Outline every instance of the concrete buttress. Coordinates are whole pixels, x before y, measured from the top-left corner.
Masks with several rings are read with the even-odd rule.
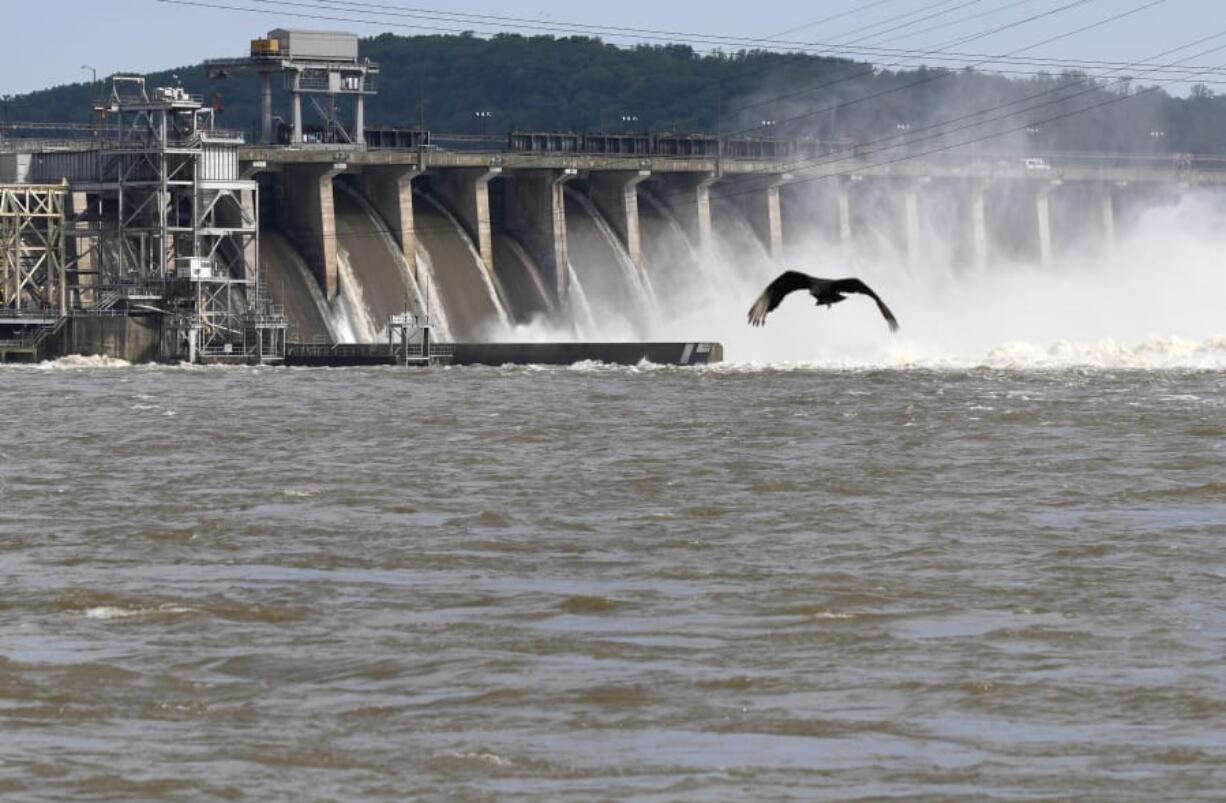
[[[333,188],[333,178],[346,169],[345,163],[287,165],[282,172],[283,189],[283,216],[287,223],[287,233],[299,249],[319,281],[326,299],[333,300],[339,294],[338,255]]]
[[[488,183],[502,173],[502,167],[449,170],[432,176],[432,185],[440,197],[457,216],[477,246],[486,273],[495,283],[493,239],[491,226]]]
[[[517,170],[512,174],[505,196],[505,218],[508,231],[525,245],[545,275],[552,278],[557,299],[564,304],[569,298],[569,277],[564,184],[577,176],[577,169],[566,168],[559,170]]]
[[[976,270],[981,271],[986,270],[988,258],[988,239],[986,217],[986,186],[980,182],[971,185],[970,213],[972,230],[971,234],[973,261]]]
[[[1050,193],[1056,182],[1039,184],[1035,198],[1037,231],[1040,262],[1043,267],[1051,267],[1053,254],[1050,203]]]
[[[664,188],[659,197],[665,203],[691,240],[699,249],[703,260],[711,259],[714,252],[710,192],[710,188],[722,178],[718,173],[702,172],[682,174],[656,174],[655,178],[661,182]]]
[[[1113,248],[1116,242],[1116,229],[1115,216],[1114,193],[1111,185],[1105,185],[1100,188],[1100,195],[1104,237],[1105,242],[1109,248]]]
[[[413,277],[417,279],[416,239],[413,206],[412,180],[420,173],[415,166],[397,165],[365,167],[360,175],[359,182],[363,194],[379,214],[398,246]]]
[[[642,249],[637,187],[652,174],[649,170],[632,171],[604,171],[590,174],[588,180],[592,197],[597,207],[611,224],[625,245],[632,261],[638,267],[643,268]]]
[[[792,178],[791,174],[783,173],[748,180],[743,187],[729,191],[737,194],[743,210],[751,225],[768,249],[772,259],[779,260],[783,259],[783,234],[780,187]]]
[[[850,259],[853,246],[853,236],[851,218],[851,203],[850,192],[853,181],[848,179],[839,181],[838,188],[838,214],[840,242],[844,251],[844,259]]]

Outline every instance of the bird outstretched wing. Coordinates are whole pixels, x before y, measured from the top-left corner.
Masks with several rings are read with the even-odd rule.
[[[898,321],[888,307],[881,299],[869,286],[859,279],[855,278],[844,278],[831,281],[831,287],[835,292],[844,293],[857,293],[867,295],[873,299],[889,326],[891,332],[896,332],[899,327]]]
[[[778,306],[784,297],[794,291],[802,289],[809,289],[817,279],[801,272],[789,270],[781,274],[771,282],[753,304],[748,314],[749,323],[754,326],[762,326],[767,314]]]

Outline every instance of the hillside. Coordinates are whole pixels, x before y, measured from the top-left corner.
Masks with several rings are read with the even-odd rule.
[[[498,134],[512,128],[589,131],[635,129],[763,133],[762,120],[776,121],[769,132],[869,140],[957,118],[962,126],[985,124],[957,134],[959,140],[1062,116],[990,144],[1010,141],[1021,149],[1155,151],[1225,153],[1226,103],[1202,86],[1188,98],[1171,97],[1158,90],[1117,102],[1118,90],[1101,87],[1077,74],[1027,76],[1013,79],[975,72],[889,71],[846,60],[758,51],[703,55],[684,45],[620,48],[591,38],[436,36],[403,37],[387,34],[362,41],[362,54],[382,64],[378,97],[368,107],[371,124],[415,124],[422,118],[431,130],[474,134],[483,130],[475,111],[492,112],[486,130]],[[223,101],[222,125],[252,132],[258,114],[255,77],[242,72],[221,80],[210,79],[200,64],[150,74],[153,85],[171,84],[175,74],[189,90]],[[7,112],[12,120],[87,121],[91,88],[77,83],[13,98]],[[1004,115],[1019,108],[1007,104],[1029,98],[1023,105],[1038,107],[1023,117]]]

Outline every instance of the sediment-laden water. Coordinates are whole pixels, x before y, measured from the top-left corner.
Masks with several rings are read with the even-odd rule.
[[[1165,363],[1066,364],[835,369],[816,367],[320,370],[107,367],[88,360],[0,370],[0,794],[6,800],[711,799],[987,798],[1212,799],[1226,786],[1226,367],[1220,342]]]

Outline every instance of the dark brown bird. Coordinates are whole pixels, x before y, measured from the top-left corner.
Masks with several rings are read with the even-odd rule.
[[[754,326],[763,326],[767,314],[776,308],[786,296],[796,290],[807,289],[819,305],[831,306],[846,299],[845,293],[859,293],[873,298],[893,333],[898,330],[899,324],[891,311],[872,289],[858,278],[827,279],[815,277],[796,271],[788,271],[783,273],[771,282],[754,303],[748,314],[749,323]]]

